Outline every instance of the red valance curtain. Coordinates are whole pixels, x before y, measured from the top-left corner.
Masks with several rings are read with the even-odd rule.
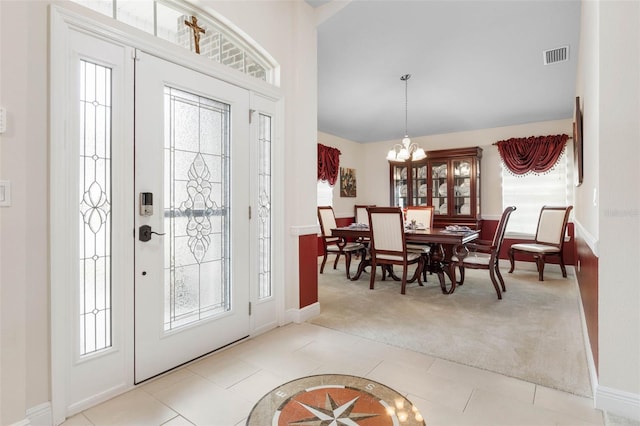
[[[512,173],[518,175],[523,175],[531,172],[536,173],[543,173],[548,171],[554,167],[564,150],[569,136],[563,133],[562,135],[556,135],[521,138],[513,138],[497,142],[499,153],[503,162]]]
[[[317,172],[317,179],[327,181],[332,186],[336,183],[339,171],[339,157],[341,153],[338,149],[318,144],[318,148],[317,157],[318,161]]]

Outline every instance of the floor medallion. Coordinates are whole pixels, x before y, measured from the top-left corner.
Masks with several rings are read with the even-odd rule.
[[[376,426],[407,425],[425,425],[422,416],[409,400],[394,390],[380,383],[364,378],[347,375],[330,374],[310,376],[288,382],[270,391],[256,403],[247,420],[247,426],[279,426],[283,425],[296,426],[344,425]]]

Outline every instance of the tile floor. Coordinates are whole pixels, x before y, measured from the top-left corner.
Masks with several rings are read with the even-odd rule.
[[[65,426],[90,425],[180,425],[225,426],[244,425],[251,408],[264,394],[283,383],[302,376],[325,373],[348,374],[364,377],[380,382],[402,393],[419,408],[428,426],[441,425],[604,425],[603,413],[593,408],[592,400],[479,369],[458,364],[410,351],[363,339],[311,324],[303,323],[284,326],[210,356],[142,385],[131,391],[76,415],[65,422]]]

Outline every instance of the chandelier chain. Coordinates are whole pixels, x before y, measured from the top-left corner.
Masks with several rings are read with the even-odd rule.
[[[410,74],[406,74],[401,77],[401,78],[405,83],[405,136],[408,136],[408,80],[411,76]]]

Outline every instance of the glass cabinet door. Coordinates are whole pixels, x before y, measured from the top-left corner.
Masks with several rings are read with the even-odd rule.
[[[431,193],[432,198],[431,203],[434,207],[434,213],[437,215],[448,215],[447,191],[448,161],[433,161],[431,164],[431,169],[430,171],[432,180]]]
[[[392,176],[393,182],[394,205],[405,208],[408,204],[408,177],[407,175],[408,171],[408,166],[393,166]]]
[[[422,165],[415,166],[411,169],[412,171],[412,189],[411,193],[412,197],[412,206],[424,206],[428,205],[427,182],[427,167],[426,163]]]
[[[471,187],[472,159],[461,159],[459,160],[453,160],[453,198],[452,215],[457,216],[467,216],[471,215]]]

